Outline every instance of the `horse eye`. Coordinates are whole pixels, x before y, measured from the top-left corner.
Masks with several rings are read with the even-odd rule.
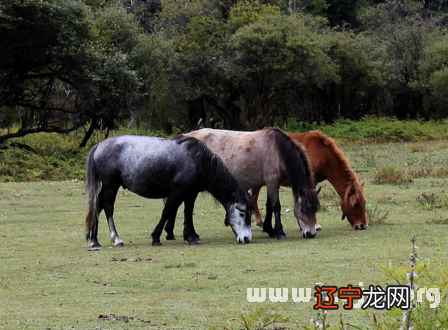
[[[240,216],[244,218],[245,217],[245,213],[240,211],[240,213],[239,211]]]
[[[358,208],[359,206],[359,204],[357,202],[354,206],[354,208]]]

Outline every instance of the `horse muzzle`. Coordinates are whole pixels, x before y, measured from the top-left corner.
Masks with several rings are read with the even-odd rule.
[[[369,227],[368,226],[367,224],[360,223],[355,225],[354,224],[353,229],[358,230],[365,230]]]
[[[244,244],[242,243],[246,244],[251,242],[252,240],[252,236],[241,236],[243,237],[238,237],[237,240],[239,244]]]
[[[315,238],[316,234],[315,230],[311,231],[304,231],[302,232],[303,238]]]

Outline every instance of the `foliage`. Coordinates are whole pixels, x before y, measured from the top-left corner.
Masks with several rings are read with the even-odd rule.
[[[14,111],[20,117],[5,125],[19,124],[17,131],[2,135],[0,141],[39,132],[70,132],[89,122],[100,120],[103,128],[113,128],[113,122],[118,116],[127,96],[133,92],[138,83],[135,73],[130,69],[125,55],[120,50],[115,51],[112,41],[107,38],[104,33],[108,33],[100,23],[100,15],[95,16],[89,7],[76,0],[64,1],[51,1],[22,0],[12,2],[2,1],[0,5],[0,28],[2,56],[0,62],[1,89],[0,108]]]
[[[416,199],[420,208],[424,210],[431,210],[442,207],[442,200],[439,196],[432,192],[426,192],[416,197]]]
[[[398,169],[391,165],[382,167],[374,174],[373,181],[376,184],[394,184],[412,182],[412,179],[404,170]]]
[[[4,50],[0,59],[1,125],[6,128],[16,124],[21,128],[14,132],[2,135],[2,141],[41,131],[67,132],[90,125],[80,145],[85,146],[95,130],[110,130],[130,116],[129,126],[138,125],[171,133],[176,130],[189,130],[218,123],[225,129],[254,129],[292,120],[309,125],[335,122],[346,119],[358,120],[364,116],[395,116],[400,119],[440,119],[446,116],[447,61],[446,56],[447,32],[440,23],[446,19],[447,6],[438,2],[423,3],[416,1],[312,0],[291,1],[277,0],[252,1],[217,0],[117,1],[112,3],[93,0],[48,1],[22,0],[13,2],[1,1],[0,46]],[[402,130],[403,126],[395,120],[396,138],[405,141],[414,138],[414,133]],[[371,127],[370,137],[379,138],[384,133]]]
[[[442,303],[448,296],[448,272],[445,264],[442,259],[436,260],[427,260],[419,261],[418,251],[418,247],[414,236],[412,241],[414,246],[410,255],[410,267],[405,266],[397,267],[390,266],[388,267],[382,267],[386,275],[395,282],[394,284],[410,286],[414,291],[414,298],[412,302],[412,307],[403,313],[393,309],[387,313],[373,324],[371,328],[384,330],[400,328],[406,330],[415,329],[430,330],[428,329],[440,330],[445,329],[448,325],[448,306]],[[421,288],[427,289],[432,288],[437,288],[440,294],[440,302],[436,308],[430,306],[433,302],[428,300],[425,294],[421,302],[417,302],[417,290]],[[397,314],[403,316],[397,318]]]
[[[373,208],[366,208],[366,215],[367,221],[369,225],[382,224],[386,223],[387,219],[389,215],[389,211],[386,211],[382,212],[382,211],[378,209],[378,205],[377,205]]]
[[[288,319],[282,316],[279,312],[266,309],[267,308],[260,307],[249,313],[245,315],[243,314],[239,316],[238,321],[239,324],[238,329],[242,326],[244,330],[257,330],[280,329],[284,328],[278,328],[276,324],[283,324],[290,321]],[[219,327],[214,327],[213,329],[231,330],[236,329],[232,327],[223,326]],[[274,328],[271,327],[274,326]]]
[[[2,176],[0,181],[30,181],[49,180],[72,179],[77,178],[81,180],[84,178],[84,158],[87,151],[83,148],[77,150],[77,146],[81,143],[84,133],[82,129],[66,135],[47,133],[41,133],[20,139],[21,143],[32,148],[35,152],[22,150],[20,147],[7,144],[0,150],[0,164],[5,164],[0,171]],[[395,130],[390,130],[386,127],[394,127],[394,120],[376,119],[368,117],[359,122],[349,121],[339,121],[334,125],[314,125],[301,122],[297,125],[295,121],[289,120],[283,128],[288,131],[296,131],[300,132],[318,129],[342,144],[361,145],[369,140],[365,134],[370,134],[368,128],[376,123],[380,128],[385,125],[382,135],[371,142],[391,142],[402,141],[396,137]],[[432,140],[436,137],[439,139],[447,137],[446,122],[422,122],[410,121],[404,122],[398,121],[397,126],[403,125],[404,132],[409,132],[410,141]],[[410,169],[406,174],[401,170],[400,178],[408,182],[412,178],[430,177],[437,178],[446,178],[448,172],[445,166],[436,166],[425,163],[417,167]],[[375,153],[369,152],[362,156],[363,161],[374,170],[378,170],[375,174],[374,180],[391,180],[392,173],[397,171],[397,165],[389,165],[393,168],[386,171]],[[158,130],[151,126],[138,125],[131,130],[123,129],[111,131],[109,135],[126,134],[133,134],[163,136],[167,136],[163,130]],[[94,143],[100,141],[105,138],[105,133],[97,133],[91,137]],[[176,127],[173,127],[173,136],[185,132]],[[146,115],[151,124],[151,113],[140,112],[140,115]],[[415,156],[425,155],[425,150],[420,150]],[[163,119],[155,119],[156,111],[152,115],[152,122]],[[439,148],[446,148],[442,143]],[[385,177],[380,178],[381,171]],[[12,126],[11,131],[17,129]],[[408,150],[413,153],[413,148]],[[7,131],[3,130],[0,134]],[[89,143],[88,147],[93,144]],[[173,115],[169,113],[165,115]]]

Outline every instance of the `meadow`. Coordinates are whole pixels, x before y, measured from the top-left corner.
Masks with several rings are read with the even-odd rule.
[[[269,238],[260,228],[253,226],[253,243],[238,245],[231,230],[224,226],[224,209],[207,194],[201,194],[196,203],[194,216],[196,228],[202,242],[201,246],[189,246],[181,239],[182,209],[178,212],[175,241],[162,240],[163,247],[152,247],[150,237],[162,211],[162,201],[144,199],[124,190],[119,191],[115,211],[117,229],[125,244],[124,248],[109,248],[109,233],[103,213],[100,219],[99,241],[104,245],[99,251],[89,251],[84,238],[84,194],[83,177],[67,176],[66,181],[0,182],[0,329],[203,329],[218,328],[241,329],[240,318],[262,308],[264,312],[275,311],[288,320],[277,328],[298,329],[308,325],[317,312],[313,310],[314,301],[296,303],[290,298],[286,303],[248,303],[247,288],[313,288],[318,283],[337,286],[358,285],[362,282],[363,286],[397,284],[386,276],[380,265],[396,267],[408,266],[412,244],[410,238],[416,234],[419,258],[447,260],[448,198],[446,161],[448,157],[448,143],[442,139],[417,142],[369,143],[363,140],[347,142],[343,140],[340,145],[365,188],[369,229],[364,231],[353,231],[346,220],[341,221],[339,199],[329,182],[323,182],[320,196],[322,209],[317,215],[324,230],[314,239],[303,239],[293,215],[292,194],[288,187],[281,190],[283,222],[288,239],[284,241]],[[364,320],[368,317],[360,310],[346,311],[341,308],[327,313],[330,324],[336,325],[341,317],[346,320]],[[262,189],[259,202],[263,214],[266,197]],[[383,313],[372,309],[369,315]]]

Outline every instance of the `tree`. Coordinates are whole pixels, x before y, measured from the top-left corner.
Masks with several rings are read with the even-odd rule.
[[[323,86],[315,86],[312,91],[310,98],[315,100],[314,119],[318,121],[323,119],[327,123],[333,122],[340,117],[356,120],[363,116],[370,114],[376,105],[377,98],[381,93],[384,85],[378,65],[374,60],[375,51],[370,39],[363,34],[356,34],[349,30],[339,29],[333,31],[325,36],[325,42],[328,46],[328,55],[336,68],[337,79],[328,80]]]
[[[126,96],[133,92],[138,83],[136,75],[128,66],[124,54],[119,51],[111,50],[106,39],[100,36],[94,20],[94,15],[88,6],[76,0],[39,1],[35,0],[0,1],[0,47],[2,51],[0,59],[0,108],[14,109],[19,117],[20,124],[17,131],[0,136],[0,142],[38,132],[60,132],[65,134],[91,122],[86,138],[98,127],[113,128],[114,120],[125,102]]]
[[[382,62],[382,70],[383,78],[386,82],[386,87],[391,101],[388,113],[403,119],[408,118],[429,118],[423,104],[423,95],[413,87],[420,76],[420,64],[424,51],[431,39],[433,32],[438,30],[437,26],[427,17],[422,3],[415,1],[389,0],[367,11],[361,19],[367,29],[369,29],[375,45],[383,50]]]

